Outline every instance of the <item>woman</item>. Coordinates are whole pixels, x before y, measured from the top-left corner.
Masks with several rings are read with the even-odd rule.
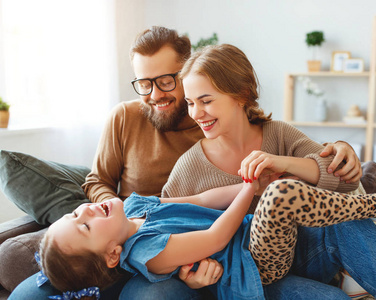
[[[323,146],[311,140],[301,132],[285,123],[271,120],[270,115],[266,116],[258,104],[257,79],[253,67],[243,52],[232,45],[208,46],[201,52],[195,53],[186,63],[181,73],[190,116],[201,126],[206,138],[198,142],[178,160],[162,192],[162,197],[176,197],[196,194],[215,187],[238,183],[243,180],[238,174],[240,168],[246,182],[262,176],[269,177],[271,181],[281,176],[294,176],[318,187],[343,192],[348,192],[357,189],[358,182],[349,185],[326,171],[333,157],[322,158],[319,154],[322,150]],[[326,282],[330,281],[334,274],[323,277],[319,270],[308,270],[305,266],[297,273]],[[307,235],[304,229],[300,229],[302,244],[314,234],[321,234],[324,231],[314,231]],[[256,196],[248,211],[253,212],[257,204]],[[311,249],[306,247],[299,250],[302,255]],[[310,274],[315,273],[315,276],[306,275],[307,269]],[[333,267],[332,273],[338,268]],[[363,192],[362,186],[358,191]]]

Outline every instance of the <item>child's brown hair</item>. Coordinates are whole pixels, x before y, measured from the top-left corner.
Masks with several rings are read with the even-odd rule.
[[[90,251],[85,251],[75,254],[66,254],[59,248],[55,240],[47,232],[41,241],[39,250],[42,270],[53,286],[62,292],[71,291],[77,291],[91,287],[98,287],[101,291],[118,280],[123,276],[116,268],[108,268],[104,256]]]

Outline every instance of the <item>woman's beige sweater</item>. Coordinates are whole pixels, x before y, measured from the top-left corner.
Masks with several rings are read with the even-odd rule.
[[[263,140],[261,150],[275,155],[301,157],[314,159],[318,164],[320,172],[320,178],[317,187],[342,192],[349,192],[358,188],[359,182],[351,184],[346,184],[337,177],[327,173],[327,169],[334,156],[323,158],[318,154],[324,149],[322,145],[313,141],[300,131],[294,127],[282,121],[268,121],[263,126]],[[242,177],[227,173],[218,168],[207,159],[201,145],[201,141],[198,141],[194,146],[181,156],[175,165],[162,191],[162,197],[177,197],[197,194],[216,187],[240,183],[242,182]],[[258,201],[253,201],[253,206],[253,211]]]

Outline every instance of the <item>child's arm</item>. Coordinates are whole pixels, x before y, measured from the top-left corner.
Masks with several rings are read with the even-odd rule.
[[[147,262],[146,265],[151,272],[158,274],[163,274],[170,273],[178,267],[187,264],[198,261],[211,255],[223,249],[228,243],[236,232],[242,222],[252,200],[255,192],[259,186],[257,181],[252,184],[243,184],[242,188],[229,207],[212,225],[209,229],[178,234],[172,234],[164,250],[155,257]],[[220,193],[217,197],[221,197]]]
[[[204,192],[197,195],[183,197],[169,198],[160,198],[161,203],[189,203],[205,207],[216,209],[225,209],[229,206],[236,196],[240,191],[243,185],[244,184],[235,184],[237,185],[232,185],[221,187],[215,188]]]

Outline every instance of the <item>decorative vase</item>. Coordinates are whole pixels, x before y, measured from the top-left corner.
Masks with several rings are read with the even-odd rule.
[[[9,123],[9,118],[10,116],[9,111],[0,111],[0,128],[7,128]]]
[[[323,122],[327,120],[327,104],[325,98],[321,97],[319,97],[316,104],[315,109],[315,121],[319,122]]]
[[[319,60],[309,60],[307,61],[308,71],[311,72],[319,72],[321,68],[321,61]]]

